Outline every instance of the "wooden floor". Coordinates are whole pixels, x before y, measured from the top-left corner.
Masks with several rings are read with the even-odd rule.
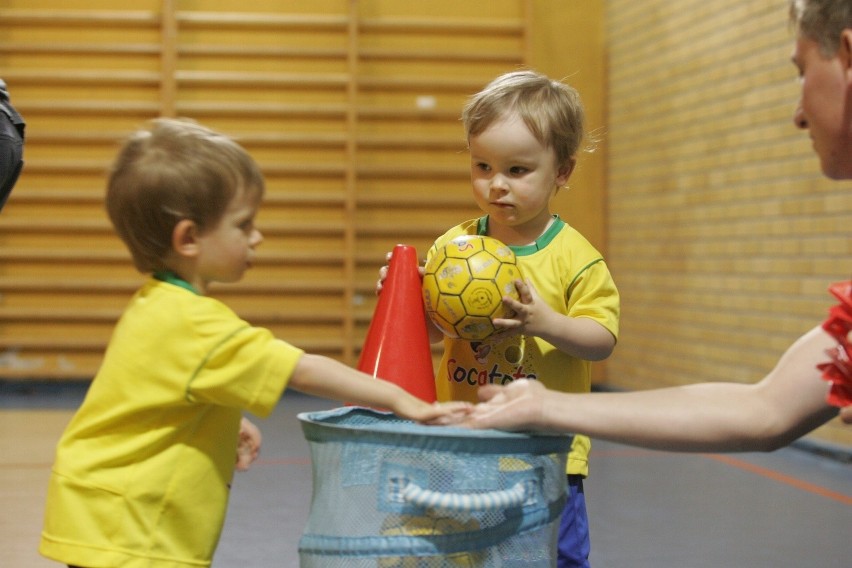
[[[592,473],[586,484],[592,535],[592,567],[597,568],[701,568],[705,567],[792,568],[847,568],[852,565],[852,463],[791,448],[768,454],[709,455],[655,452],[595,441],[592,456]],[[264,451],[252,471],[236,475],[226,527],[214,563],[214,568],[292,568],[298,566],[297,543],[310,507],[311,469],[309,453],[296,416],[299,412],[329,409],[336,404],[296,394],[287,394],[271,417],[258,422],[264,433]],[[45,490],[55,443],[81,397],[80,388],[21,389],[0,385],[0,568],[47,568],[59,566],[38,556],[36,549],[41,525]]]

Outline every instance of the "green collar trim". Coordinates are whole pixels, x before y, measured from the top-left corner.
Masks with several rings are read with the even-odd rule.
[[[192,292],[197,295],[201,295],[190,283],[180,277],[175,273],[171,271],[158,271],[153,274],[154,278],[161,281],[180,287]]]
[[[558,214],[553,214],[554,221],[546,231],[531,244],[518,246],[508,246],[517,256],[525,256],[530,255],[544,248],[552,241],[565,225],[564,221],[560,219]],[[478,218],[477,227],[477,234],[481,236],[488,236],[488,215]]]

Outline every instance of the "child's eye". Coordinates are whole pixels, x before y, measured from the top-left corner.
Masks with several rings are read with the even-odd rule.
[[[528,169],[522,166],[513,166],[515,167],[511,167],[509,171],[513,175],[521,175],[529,171]]]
[[[490,167],[488,164],[484,163],[476,163],[476,168],[482,171],[486,172],[490,171]]]

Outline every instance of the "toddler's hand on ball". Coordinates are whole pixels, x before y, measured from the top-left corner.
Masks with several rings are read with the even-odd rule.
[[[519,300],[508,296],[503,297],[503,305],[512,313],[512,317],[502,318],[495,318],[493,322],[495,326],[501,328],[501,333],[511,332],[516,333],[525,333],[531,335],[538,335],[548,315],[552,310],[540,297],[530,281],[518,279],[514,282],[519,295]]]

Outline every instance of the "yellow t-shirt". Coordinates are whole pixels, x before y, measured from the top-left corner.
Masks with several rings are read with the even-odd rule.
[[[84,401],[59,441],[49,486],[40,553],[63,563],[83,566],[164,567],[209,566],[222,529],[235,462],[237,440],[242,409],[264,417],[274,409],[303,351],[275,338],[268,330],[252,327],[222,303],[167,282],[151,279],[136,293],[116,327],[102,365]]]
[[[549,388],[566,392],[589,392],[591,388],[591,362],[570,356],[540,338],[516,335],[508,338],[474,342],[445,338],[443,355],[436,377],[436,388],[439,401],[456,400],[477,401],[477,387],[486,384],[505,384],[519,378],[538,379]],[[545,233],[532,246],[512,247],[524,278],[531,280],[541,298],[557,312],[572,317],[586,317],[598,322],[617,338],[620,307],[618,291],[600,253],[578,232],[557,217]],[[588,475],[588,456],[591,443],[586,436],[575,435],[566,470],[571,474]],[[437,240],[429,252],[429,256],[451,239],[464,234],[487,235],[487,217],[466,221],[451,229]]]

